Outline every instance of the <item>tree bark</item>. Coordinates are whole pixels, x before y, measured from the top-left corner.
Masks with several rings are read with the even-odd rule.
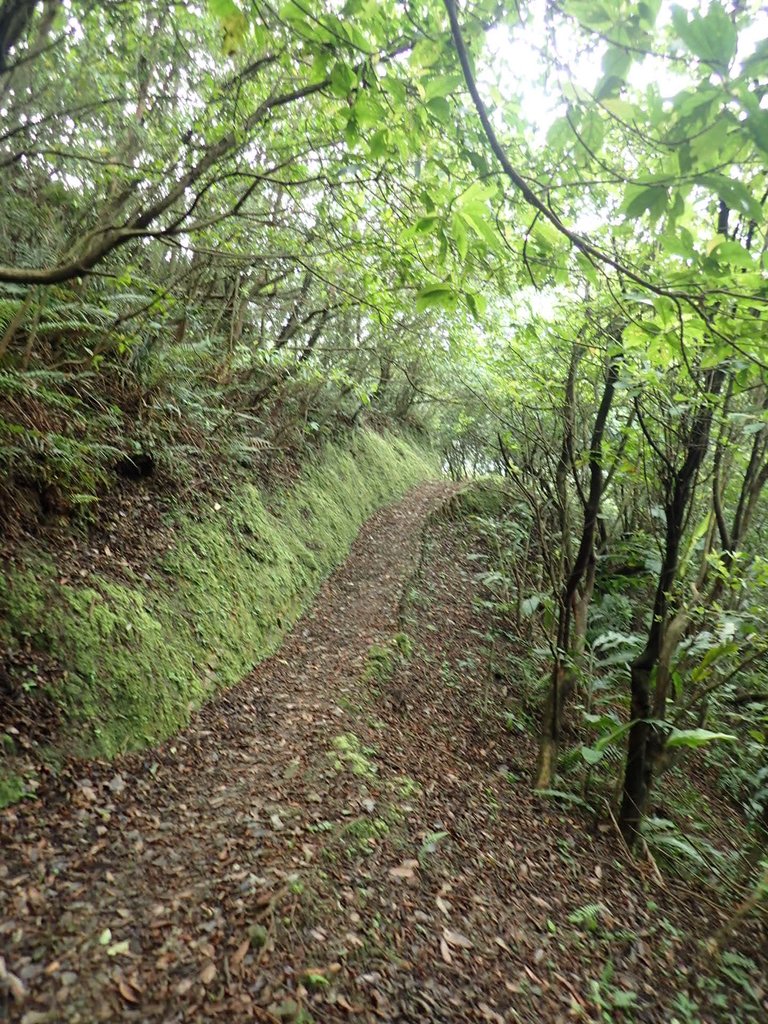
[[[711,398],[719,393],[724,377],[724,370],[715,367],[707,376],[704,389],[705,395],[687,434],[683,464],[676,472],[668,462],[665,468],[667,496],[665,511],[666,523],[664,552],[655,595],[647,640],[644,648],[630,665],[631,721],[619,824],[625,840],[631,848],[637,841],[653,781],[654,769],[663,750],[663,737],[653,733],[658,727],[651,723],[651,678],[657,669],[669,628],[668,617],[672,591],[677,578],[680,548],[698,473],[708,450],[713,413]],[[658,690],[654,710],[663,714],[662,692]]]
[[[579,548],[558,601],[559,607],[556,646],[548,696],[544,710],[535,789],[545,789],[551,786],[556,770],[565,703],[576,684],[586,633],[588,607],[594,583],[594,544],[601,499],[603,494],[603,439],[618,377],[618,362],[612,358],[607,368],[601,401],[595,419],[590,445],[589,465],[590,475]],[[573,410],[575,380],[578,358],[572,358],[566,391],[566,430],[563,450],[573,442],[568,416]],[[567,517],[565,513],[565,489],[558,487],[563,502],[561,524],[567,529]],[[574,638],[571,644],[572,619],[577,623]],[[588,585],[582,586],[586,575]]]

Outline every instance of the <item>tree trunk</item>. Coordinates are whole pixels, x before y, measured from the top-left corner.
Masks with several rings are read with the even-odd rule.
[[[586,635],[588,607],[594,584],[594,540],[604,484],[602,465],[602,442],[618,376],[618,363],[612,359],[607,368],[601,402],[596,415],[590,445],[590,485],[584,508],[584,516],[579,548],[558,601],[559,606],[557,638],[549,692],[544,710],[535,789],[550,788],[556,770],[564,706],[576,683]],[[570,396],[568,402],[573,403],[575,381],[570,376],[576,372],[578,360],[573,357],[566,391]],[[561,485],[561,528],[567,531],[566,499],[563,481]],[[567,425],[561,461],[571,452],[572,432]],[[571,641],[572,617],[576,627]],[[566,414],[567,423],[572,412]]]
[[[724,377],[723,368],[714,368],[707,376],[705,387],[708,396],[699,407],[687,432],[683,464],[676,468],[672,462],[665,460],[665,479],[667,495],[665,510],[666,523],[664,552],[655,595],[646,646],[630,666],[631,718],[623,793],[619,822],[623,836],[630,848],[635,844],[646,809],[655,767],[664,749],[664,741],[649,720],[651,715],[651,680],[653,672],[658,668],[670,629],[668,618],[672,590],[677,580],[680,548],[698,473],[708,449],[713,410],[710,397],[719,393]],[[664,714],[666,691],[658,688],[652,711],[658,716]],[[640,416],[641,429],[647,434],[644,422]]]

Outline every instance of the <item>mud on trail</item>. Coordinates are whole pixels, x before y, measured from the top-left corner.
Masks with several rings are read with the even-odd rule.
[[[624,859],[614,834],[579,811],[529,793],[534,745],[524,733],[506,733],[497,710],[514,680],[499,681],[488,670],[485,614],[475,601],[471,553],[464,526],[434,513],[457,491],[452,484],[422,485],[365,524],[345,564],[326,581],[311,611],[299,621],[277,654],[197,715],[190,728],[161,747],[111,763],[81,764],[37,800],[0,813],[0,1018],[27,1024],[91,1024],[96,1021],[187,1022],[463,1022],[672,1021],[686,977],[693,987],[703,961],[697,938],[716,929],[720,912],[680,886],[661,885]],[[727,984],[711,994],[710,1021],[766,1020],[765,990],[756,986],[729,1017]]]

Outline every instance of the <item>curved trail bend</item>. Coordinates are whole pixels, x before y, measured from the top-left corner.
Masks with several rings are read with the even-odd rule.
[[[144,1021],[301,1019],[301,989],[294,1014],[287,983],[281,992],[266,976],[281,968],[280,931],[293,934],[280,912],[301,889],[300,873],[314,860],[314,849],[300,842],[308,809],[324,808],[324,820],[332,820],[340,774],[328,754],[331,738],[345,734],[345,713],[337,695],[354,692],[370,646],[393,635],[402,588],[417,559],[421,528],[427,515],[458,489],[453,484],[433,483],[419,486],[394,505],[380,511],[363,526],[345,563],[325,581],[314,603],[275,655],[259,665],[250,677],[203,709],[186,731],[157,749],[112,764],[82,765],[82,776],[62,793],[6,811],[2,821],[2,916],[0,940],[6,967],[27,990],[6,1004],[10,1019],[32,1024],[132,1019]],[[328,1009],[322,1019],[347,1019],[343,996],[338,1011]]]

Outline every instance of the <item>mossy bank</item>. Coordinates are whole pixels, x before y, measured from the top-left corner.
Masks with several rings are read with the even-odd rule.
[[[153,744],[182,728],[192,711],[217,691],[238,681],[258,661],[273,652],[292,623],[308,605],[326,573],[343,559],[363,520],[421,480],[438,476],[437,462],[402,439],[361,430],[344,448],[329,444],[306,466],[292,488],[268,495],[255,486],[246,486],[200,515],[180,514],[175,521],[171,549],[130,583],[93,572],[80,584],[59,583],[54,558],[27,550],[0,584],[0,645],[9,652],[24,646],[51,656],[63,670],[51,694],[64,716],[68,754],[107,756]],[[6,768],[0,801],[19,797],[21,785]],[[6,752],[14,748],[13,736],[3,735]]]

